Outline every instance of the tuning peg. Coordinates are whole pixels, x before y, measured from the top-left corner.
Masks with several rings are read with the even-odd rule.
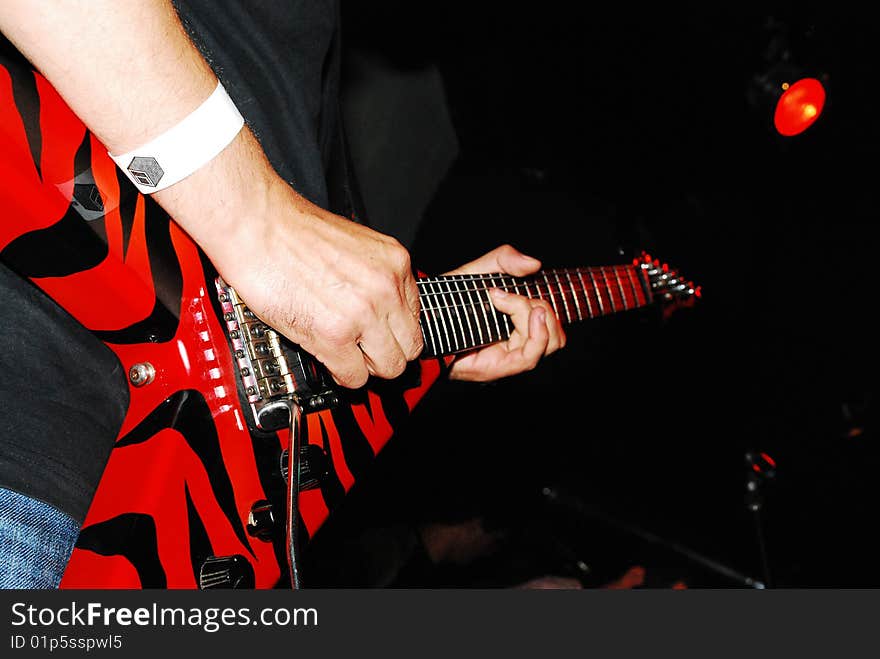
[[[750,451],[745,452],[745,463],[749,470],[749,480],[752,484],[747,488],[752,491],[756,490],[760,481],[761,482],[773,479],[776,475],[777,469],[776,461],[768,454],[764,452]]]

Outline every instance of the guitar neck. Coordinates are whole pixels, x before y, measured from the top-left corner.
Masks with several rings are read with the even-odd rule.
[[[643,269],[634,264],[596,267],[543,270],[527,277],[517,277],[499,273],[422,277],[418,279],[421,304],[420,322],[425,346],[423,356],[436,357],[455,354],[508,339],[513,331],[513,324],[509,317],[495,309],[488,295],[488,289],[497,288],[533,299],[546,299],[562,324],[567,324],[646,306],[653,302],[650,283]]]

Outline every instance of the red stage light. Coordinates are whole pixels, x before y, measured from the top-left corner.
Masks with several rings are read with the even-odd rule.
[[[774,124],[778,132],[784,136],[792,136],[801,133],[814,123],[821,114],[825,104],[826,92],[821,82],[814,78],[803,78],[790,85],[783,85],[784,92],[777,102],[774,115]]]

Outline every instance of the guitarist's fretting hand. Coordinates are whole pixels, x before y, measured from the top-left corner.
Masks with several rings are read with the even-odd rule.
[[[450,378],[465,381],[486,382],[532,370],[542,358],[565,346],[566,339],[564,331],[550,304],[546,300],[532,299],[493,288],[489,294],[496,309],[510,316],[514,325],[514,330],[507,342],[497,343],[457,357],[451,367]],[[519,277],[537,272],[541,266],[540,261],[521,253],[509,245],[503,245],[447,274],[474,274],[492,272],[501,272]]]

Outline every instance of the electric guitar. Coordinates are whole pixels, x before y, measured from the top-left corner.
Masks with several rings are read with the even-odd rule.
[[[220,277],[201,251],[154,201],[138,192],[48,82],[27,65],[0,60],[0,204],[7,214],[0,226],[0,259],[39,287],[111,348],[128,371],[130,406],[60,587],[64,588],[271,588],[297,584],[295,549],[317,531],[436,380],[444,374],[453,355],[509,338],[512,328],[509,318],[495,310],[486,293],[492,286],[549,301],[560,320],[568,324],[655,304],[690,301],[699,295],[699,288],[647,254],[628,263],[543,271],[527,278],[496,273],[418,278],[425,352],[395,381],[372,380],[360,391],[337,388],[317,361],[262,322]]]

